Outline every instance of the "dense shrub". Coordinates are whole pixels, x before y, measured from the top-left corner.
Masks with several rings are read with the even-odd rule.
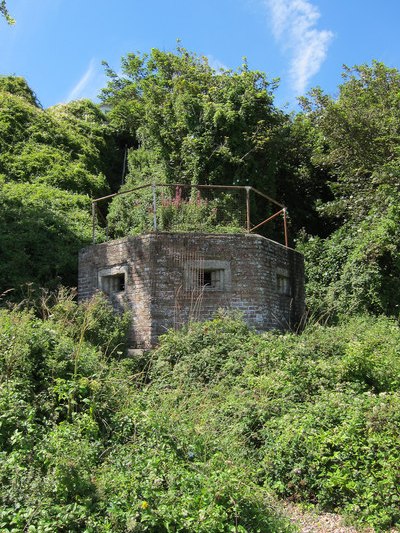
[[[381,196],[382,201],[378,208],[372,209],[362,222],[344,224],[326,239],[311,237],[306,242],[298,243],[298,247],[305,255],[307,282],[306,288],[309,306],[313,313],[329,316],[345,315],[368,312],[398,317],[400,296],[398,280],[400,273],[400,239],[399,224],[400,220],[399,195],[397,191],[387,189]]]
[[[249,329],[239,317],[221,312],[211,321],[191,324],[184,330],[167,332],[158,348],[138,361],[124,357],[124,337],[130,317],[114,315],[110,304],[100,295],[78,307],[72,293],[62,290],[54,297],[45,292],[39,305],[0,310],[0,528],[5,530],[60,531],[198,531],[288,532],[292,528],[277,515],[270,493],[350,515],[353,520],[382,529],[399,524],[399,476],[400,398],[399,394],[400,330],[397,323],[386,318],[358,317],[336,326],[309,325],[302,334],[271,332],[259,335]]]
[[[0,294],[7,290],[13,290],[21,298],[20,288],[28,282],[53,288],[62,281],[73,285],[76,281],[78,251],[84,245],[90,243],[91,235],[90,201],[87,196],[75,194],[41,184],[17,183],[2,183],[0,178],[0,254],[2,258],[0,266]]]
[[[41,306],[0,311],[0,529],[7,531],[158,531],[229,531],[290,532],[293,528],[277,514],[268,491],[257,484],[251,463],[238,445],[218,437],[218,431],[208,432],[205,422],[196,424],[191,402],[181,404],[173,389],[159,394],[159,387],[153,387],[134,361],[123,357],[123,342],[129,318],[113,314],[111,307],[100,295],[78,308],[70,293],[61,292],[55,299],[45,293]],[[226,329],[220,337],[220,350],[227,358],[234,341],[234,331],[241,331],[244,339],[251,334],[239,320],[226,320]],[[222,317],[210,324],[210,347],[212,335],[216,339],[225,321]],[[198,332],[197,346],[201,347],[201,326],[196,325]],[[226,368],[220,378],[228,376]]]
[[[217,382],[224,378],[234,377],[243,364],[243,350],[240,350],[240,346],[250,339],[251,334],[248,328],[239,317],[226,317],[222,311],[214,320],[203,323],[194,323],[186,329],[177,332],[171,331],[164,337],[161,345],[155,353],[152,369],[152,378],[160,383],[164,382],[173,387],[179,384],[188,384],[192,382],[195,386]]]
[[[351,514],[360,520],[380,528],[385,528],[398,524],[400,520],[399,467],[400,456],[398,442],[400,435],[400,393],[358,394],[348,391],[327,391],[313,404],[289,411],[278,420],[270,420],[262,429],[264,439],[263,458],[267,484],[276,490],[280,495],[292,498],[296,501],[304,500],[319,504],[322,508]]]
[[[87,100],[61,105],[46,110],[40,107],[34,94],[22,78],[8,76],[0,78],[0,255],[2,259],[0,267],[0,294],[7,290],[17,289],[25,283],[33,283],[52,288],[61,282],[72,286],[76,285],[78,250],[91,241],[91,209],[90,198],[109,192],[116,175],[120,176],[120,156],[115,131],[111,129],[105,116],[96,105]],[[22,298],[19,293],[15,300]]]
[[[199,426],[206,427],[210,438],[218,437],[219,442],[235,442],[241,451],[232,452],[239,457],[244,449],[253,463],[253,475],[281,496],[317,504],[321,508],[349,514],[355,520],[384,529],[399,523],[398,463],[399,455],[397,443],[400,430],[398,411],[399,396],[400,330],[397,323],[386,318],[357,317],[337,326],[310,326],[301,335],[270,333],[255,335],[238,320],[225,317],[203,324],[196,324],[186,332],[171,332],[164,338],[152,368],[153,387],[161,387],[163,391],[176,387],[174,408],[182,413],[191,408]]]

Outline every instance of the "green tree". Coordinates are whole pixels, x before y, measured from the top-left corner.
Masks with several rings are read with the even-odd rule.
[[[287,117],[273,105],[273,92],[276,86],[276,80],[269,81],[264,73],[250,70],[246,62],[237,70],[213,70],[206,59],[179,47],[175,52],[165,52],[153,48],[149,54],[128,54],[122,61],[122,75],[118,75],[106,65],[109,81],[101,96],[104,103],[110,106],[109,120],[119,133],[125,135],[131,148],[128,159],[129,171],[126,180],[125,189],[153,181],[165,183],[249,185],[259,188],[274,198],[277,192],[276,184],[282,140],[281,129]],[[137,220],[129,217],[128,198],[114,200],[111,210],[113,222],[119,233],[125,233],[131,227],[138,229]],[[228,209],[234,212],[238,205],[232,202]],[[253,213],[262,207],[254,204]],[[265,216],[265,205],[261,216]]]
[[[318,130],[313,124],[309,117],[302,113],[288,115],[280,131],[277,175],[276,180],[277,198],[288,207],[291,226],[291,234],[296,235],[300,230],[304,230],[314,235],[326,236],[333,230],[331,221],[319,213],[318,204],[332,200],[332,193],[328,184],[329,175],[324,168],[317,164],[313,159],[314,150],[319,136]]]
[[[7,8],[6,1],[4,0],[0,0],[0,15],[4,17],[8,24],[12,25],[15,24],[15,21],[10,15]]]
[[[23,77],[7,75],[0,75],[0,92],[4,92],[19,96],[23,98],[30,103],[37,107],[40,107],[40,104],[35,94],[32,90],[28,85],[26,81]]]
[[[90,201],[87,196],[75,194],[42,184],[20,183],[0,183],[0,254],[2,259],[0,266],[0,294],[4,291],[18,288],[29,281],[41,286],[54,287],[61,282],[72,286],[76,285],[77,265],[77,257],[79,249],[90,242],[91,234]]]
[[[3,77],[0,81],[0,171],[6,181],[40,182],[66,190],[96,196],[109,191],[105,174],[111,175],[119,155],[115,147],[114,136],[108,125],[106,118],[92,102],[88,101],[73,102],[65,105],[60,105],[44,110],[40,108],[36,97],[23,78]]]
[[[335,100],[318,89],[313,90],[309,98],[302,101],[306,118],[311,123],[314,130],[314,141],[311,159],[312,164],[326,173],[333,196],[331,201],[320,205],[319,210],[332,223],[338,227],[327,240],[312,239],[308,244],[302,247],[307,259],[309,301],[313,307],[332,314],[365,311],[398,315],[399,294],[397,281],[400,274],[400,236],[398,231],[400,198],[400,154],[399,147],[400,125],[400,72],[375,61],[370,65],[363,65],[344,69],[344,81]]]
[[[122,77],[107,67],[110,82],[102,92],[102,100],[111,106],[110,118],[115,127],[129,133],[136,148],[152,152],[167,182],[206,183],[230,183],[260,185],[270,192],[274,191],[274,178],[276,162],[276,132],[282,120],[282,114],[274,107],[272,93],[276,85],[275,81],[269,82],[263,73],[250,70],[245,62],[237,71],[225,70],[215,71],[209,65],[207,59],[188,52],[179,46],[175,53],[152,49],[151,54],[128,54],[122,61]],[[136,162],[135,157],[129,162],[133,174]]]
[[[399,149],[400,129],[400,71],[375,61],[370,65],[356,66],[352,68],[344,67],[343,78],[344,82],[339,88],[339,95],[336,100],[323,93],[321,89],[312,90],[309,99],[303,99],[303,107],[317,130],[319,138],[315,144],[313,157],[314,163],[327,169],[331,176],[331,187],[336,199],[327,208],[328,213],[355,220],[360,220],[368,213],[371,207],[382,203],[382,199],[387,197],[387,187],[399,191],[400,153]]]

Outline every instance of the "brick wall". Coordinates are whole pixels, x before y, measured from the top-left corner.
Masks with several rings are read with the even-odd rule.
[[[80,251],[78,291],[80,300],[89,298],[98,290],[105,289],[116,310],[130,309],[132,314],[130,340],[132,347],[147,348],[156,344],[158,337],[171,327],[178,327],[190,320],[204,320],[212,317],[218,308],[238,309],[248,324],[259,331],[274,329],[287,329],[295,326],[301,319],[304,312],[304,268],[302,255],[293,250],[258,235],[246,234],[204,234],[158,233],[132,237],[88,247]],[[124,276],[124,287],[112,291],[105,281]]]

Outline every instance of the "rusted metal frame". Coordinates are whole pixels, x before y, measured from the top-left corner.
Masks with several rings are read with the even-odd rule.
[[[98,202],[118,196],[128,194],[132,192],[146,188],[148,188],[152,187],[152,184],[147,184],[129,190],[115,193],[101,197],[94,199],[93,202]]]
[[[180,187],[185,188],[208,189],[216,189],[239,190],[247,190],[248,188],[257,194],[265,198],[279,207],[284,208],[285,206],[281,204],[272,198],[258,190],[253,187],[241,186],[217,185],[198,185],[178,183],[172,183],[168,184],[162,183],[156,183],[155,186],[158,187]],[[149,188],[153,186],[153,184],[146,184],[141,186],[125,191],[115,193],[94,199],[93,202],[97,202],[111,198],[116,196],[128,194],[142,189]]]
[[[251,227],[250,218],[250,191],[255,189],[249,186],[240,186],[218,185],[202,185],[184,184],[175,183],[171,184],[156,184],[156,187],[175,187],[190,188],[194,188],[198,190],[203,189],[214,189],[237,190],[246,190],[246,228],[247,232],[250,232],[250,225]]]
[[[95,244],[96,234],[96,221],[95,223],[96,215],[96,207],[97,205],[95,201],[92,201],[92,240],[93,244]]]
[[[246,231],[249,233],[251,229],[250,226],[251,226],[250,217],[250,193],[251,187],[246,187]]]
[[[172,187],[192,188],[201,189],[214,189],[237,190],[246,190],[246,228],[249,233],[261,227],[281,214],[283,214],[284,224],[284,230],[285,246],[288,247],[287,214],[286,207],[269,196],[256,189],[253,187],[246,186],[212,185],[199,185],[176,183],[167,184],[163,183],[157,183],[153,184],[147,184],[125,191],[115,193],[94,199],[92,202],[92,215],[93,221],[92,230],[93,244],[95,241],[95,220],[98,202],[118,196],[128,194],[143,189],[153,187],[153,199],[154,197],[154,192],[157,187],[169,188]],[[249,196],[250,190],[274,204],[282,208],[282,209],[265,220],[252,228],[250,228],[250,205]]]
[[[283,214],[284,232],[285,246],[288,247],[288,239],[287,220],[287,210],[285,207],[283,210]]]
[[[217,185],[197,185],[177,183],[163,184],[165,183],[156,183],[155,186],[158,187],[181,187],[203,189],[245,189],[245,186],[239,186]],[[115,193],[94,199],[93,202],[98,202],[118,196],[128,194],[142,189],[149,188],[153,186],[153,184],[147,184],[128,190]]]
[[[264,225],[270,221],[274,219],[278,216],[283,213],[285,208],[284,208],[274,214],[262,222],[250,229],[250,233],[251,232],[255,230]]]

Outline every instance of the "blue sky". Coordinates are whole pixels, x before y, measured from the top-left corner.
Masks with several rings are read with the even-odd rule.
[[[16,19],[16,26],[9,27],[4,20],[0,19],[0,74],[15,74],[25,77],[44,107],[79,98],[95,98],[105,81],[101,60],[105,60],[118,72],[121,57],[132,51],[148,51],[153,47],[173,51],[179,38],[185,48],[208,57],[212,65],[234,68],[240,66],[243,56],[247,57],[250,68],[265,71],[269,78],[280,78],[280,86],[276,94],[277,105],[295,108],[296,97],[317,85],[334,96],[341,80],[342,64],[352,65],[371,62],[374,58],[396,68],[400,68],[400,45],[399,36],[400,0],[270,0],[176,0],[172,1],[140,0],[8,0],[7,4],[11,15]]]

